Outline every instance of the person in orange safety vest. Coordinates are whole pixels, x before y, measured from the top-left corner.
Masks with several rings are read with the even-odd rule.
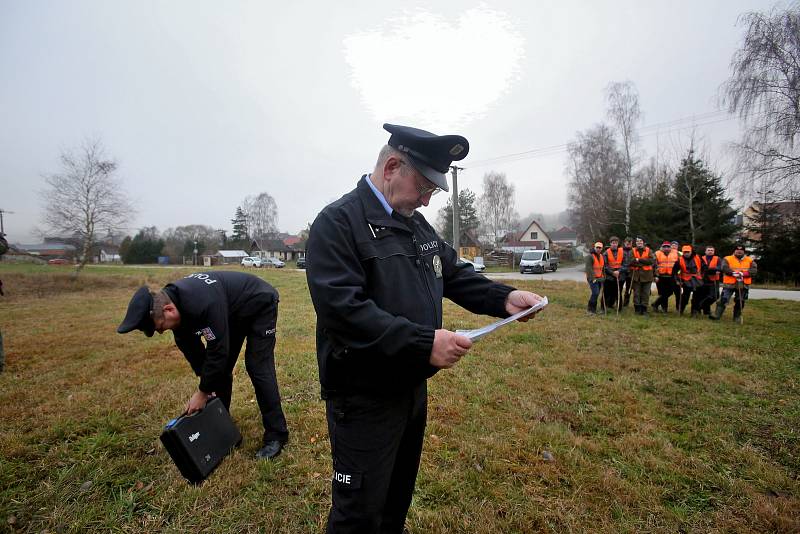
[[[700,291],[700,306],[703,314],[707,316],[711,315],[711,304],[719,298],[719,288],[721,277],[720,271],[722,259],[716,255],[714,246],[708,245],[705,249],[705,255],[700,257],[703,273],[703,285]]]
[[[586,279],[591,291],[589,300],[587,306],[587,315],[595,315],[597,312],[597,300],[602,290],[603,281],[605,276],[604,272],[605,260],[603,253],[603,246],[602,242],[596,242],[592,250],[586,259],[585,266]],[[605,314],[605,307],[603,307],[600,312]]]
[[[681,249],[681,255],[673,268],[673,277],[676,279],[681,291],[679,298],[678,307],[679,314],[683,314],[685,309],[691,298],[691,316],[694,318],[700,316],[700,308],[699,291],[703,285],[702,278],[702,267],[700,259],[695,253],[691,245],[686,244]]]
[[[751,258],[747,256],[743,245],[736,245],[733,254],[724,258],[721,265],[723,287],[722,294],[717,304],[714,314],[708,317],[713,320],[719,320],[723,314],[730,297],[734,298],[733,320],[740,325],[742,321],[741,315],[749,293],[749,287],[757,270],[756,262]]]
[[[605,274],[604,289],[604,301],[605,305],[608,309],[612,309],[621,307],[622,301],[622,291],[625,278],[627,271],[627,264],[625,251],[619,245],[619,238],[613,235],[609,241],[610,246],[603,253],[605,264],[604,270]]]
[[[632,252],[632,257],[629,267],[632,283],[634,298],[634,308],[637,315],[648,316],[647,309],[648,308],[652,284],[654,276],[654,267],[653,269],[654,258],[650,248],[646,246],[643,237],[637,237],[635,241],[636,245]]]
[[[652,306],[654,312],[668,313],[668,304],[670,296],[675,295],[677,285],[673,273],[673,268],[679,257],[677,251],[671,249],[671,245],[668,241],[664,241],[661,246],[661,249],[655,253],[655,280],[658,293],[658,297]]]

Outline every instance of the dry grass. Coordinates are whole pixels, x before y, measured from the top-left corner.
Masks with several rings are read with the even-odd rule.
[[[480,343],[454,370],[442,372],[430,381],[429,423],[422,466],[408,523],[411,532],[676,532],[783,532],[800,530],[800,445],[797,434],[800,423],[800,303],[755,300],[747,306],[745,326],[675,317],[584,317],[585,289],[570,282],[532,282],[519,285],[549,295],[552,305],[532,323],[515,325]],[[7,350],[7,370],[0,378],[0,530],[100,531],[321,532],[329,503],[330,460],[323,406],[319,401],[314,342],[314,315],[302,273],[270,270],[257,271],[281,291],[277,367],[291,438],[290,446],[275,463],[254,461],[261,432],[257,404],[242,364],[238,368],[232,410],[246,441],[201,488],[185,485],[157,440],[163,423],[178,413],[197,382],[168,335],[147,339],[139,335],[118,336],[114,331],[134,288],[145,281],[156,287],[184,273],[169,269],[89,269],[75,281],[68,272],[51,267],[0,267],[8,296],[0,301],[0,322]],[[487,322],[448,303],[444,321],[449,328],[473,327]]]

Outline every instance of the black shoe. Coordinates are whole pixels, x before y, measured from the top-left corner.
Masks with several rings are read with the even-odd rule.
[[[272,459],[278,456],[281,452],[284,446],[283,442],[276,440],[272,440],[265,442],[264,446],[256,453],[256,459]]]

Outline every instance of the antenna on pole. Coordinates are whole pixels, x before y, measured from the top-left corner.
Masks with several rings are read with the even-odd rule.
[[[4,229],[3,218],[3,214],[14,214],[14,212],[8,211],[1,208],[0,209],[0,237],[4,235],[5,235]]]
[[[453,186],[452,206],[453,218],[453,247],[455,250],[457,255],[460,259],[460,231],[459,224],[460,220],[459,209],[459,201],[457,179],[458,170],[463,170],[465,169],[452,164],[450,168],[452,172]]]

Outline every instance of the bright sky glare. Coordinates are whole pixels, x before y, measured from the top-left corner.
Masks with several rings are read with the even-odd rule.
[[[481,5],[463,12],[451,21],[442,15],[422,9],[390,18],[377,28],[350,35],[344,38],[345,58],[351,69],[351,83],[360,93],[365,105],[377,120],[413,124],[424,129],[452,131],[487,113],[503,94],[507,92],[519,74],[520,63],[524,56],[524,39],[505,13]]]

